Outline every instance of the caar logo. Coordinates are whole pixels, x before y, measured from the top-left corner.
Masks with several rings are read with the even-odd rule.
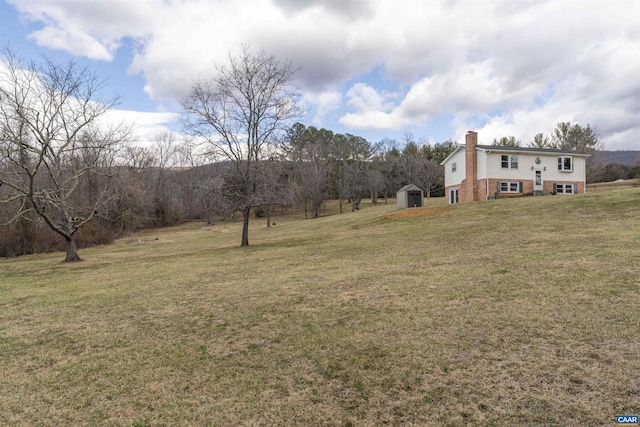
[[[618,426],[638,426],[639,418],[637,415],[619,415],[621,416],[616,416],[616,421]]]

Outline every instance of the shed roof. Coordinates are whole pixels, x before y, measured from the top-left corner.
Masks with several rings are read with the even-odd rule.
[[[398,193],[402,192],[407,191],[413,187],[421,191],[424,191],[414,184],[407,184],[399,190],[396,192]]]

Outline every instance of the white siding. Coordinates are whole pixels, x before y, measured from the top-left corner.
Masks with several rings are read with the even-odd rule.
[[[487,153],[484,151],[477,150],[477,179],[483,179],[487,177]]]
[[[449,160],[445,165],[445,186],[457,185],[461,183],[465,178],[466,163],[465,162],[465,148],[459,151],[452,157]],[[452,173],[452,165],[454,162],[456,165],[456,171]]]
[[[583,181],[585,174],[585,158],[573,157],[573,171],[569,172],[558,171],[557,163],[559,155],[548,153],[525,154],[519,153],[512,153],[518,156],[518,169],[503,169],[501,162],[501,155],[512,155],[509,153],[500,153],[492,152],[487,154],[487,172],[490,178],[511,179],[515,180],[520,179],[534,180],[535,174],[534,169],[541,169],[543,181]],[[538,156],[541,160],[540,165],[534,162]],[[478,164],[481,167],[480,158]]]

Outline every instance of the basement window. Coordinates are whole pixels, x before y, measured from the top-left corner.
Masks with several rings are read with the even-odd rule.
[[[577,184],[561,183],[557,183],[555,184],[554,185],[554,192],[557,194],[577,194],[578,190],[577,189]]]
[[[518,193],[522,192],[522,182],[498,182],[498,192],[514,193]]]
[[[501,158],[501,165],[503,169],[518,169],[518,157],[514,155],[502,155]]]
[[[559,171],[570,172],[574,169],[571,167],[573,166],[572,157],[559,157],[558,160],[558,169]]]

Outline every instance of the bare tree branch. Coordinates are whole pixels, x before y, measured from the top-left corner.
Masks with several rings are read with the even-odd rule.
[[[189,96],[183,101],[185,130],[194,137],[207,142],[213,157],[230,161],[232,165],[234,182],[229,193],[243,214],[244,222],[241,246],[248,246],[248,226],[250,208],[258,204],[259,194],[257,182],[259,178],[258,163],[264,159],[269,145],[274,144],[279,133],[285,130],[289,120],[298,116],[301,112],[298,102],[298,93],[291,83],[295,70],[290,62],[282,62],[262,52],[254,53],[245,45],[238,55],[229,54],[228,63],[216,67],[217,77],[201,80],[195,83]]]
[[[97,176],[108,177],[108,172],[116,153],[128,139],[130,128],[123,125],[109,127],[98,124],[98,120],[119,100],[115,97],[102,102],[96,96],[106,84],[86,68],[78,68],[72,61],[62,67],[46,58],[42,64],[21,60],[11,51],[5,48],[3,60],[5,66],[0,74],[0,152],[5,160],[0,165],[0,184],[5,190],[0,202],[14,207],[15,211],[9,222],[25,217],[34,212],[54,231],[67,241],[67,261],[80,260],[75,247],[75,234],[78,229],[93,219],[104,202],[109,198],[108,179],[98,184]]]

